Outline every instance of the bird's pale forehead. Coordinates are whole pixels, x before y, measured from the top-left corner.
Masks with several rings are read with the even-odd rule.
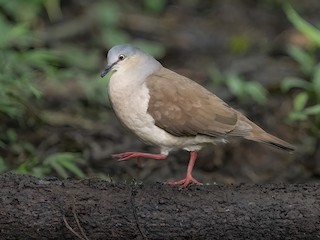
[[[131,56],[141,52],[141,50],[129,44],[124,44],[122,45],[118,45],[111,48],[108,53],[108,59],[116,58],[121,54],[123,54],[127,56]]]

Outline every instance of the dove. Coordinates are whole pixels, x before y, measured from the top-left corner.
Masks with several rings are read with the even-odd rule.
[[[164,182],[167,184],[186,187],[190,184],[202,185],[192,175],[192,171],[197,158],[197,153],[205,145],[212,144],[227,143],[228,139],[238,137],[266,144],[289,152],[294,151],[294,146],[268,133],[251,121],[244,115],[230,106],[214,94],[192,80],[162,66],[160,62],[135,46],[127,44],[113,46],[107,53],[107,66],[101,74],[101,78],[110,73],[110,77],[108,85],[108,95],[115,114],[125,127],[131,131],[144,143],[159,147],[161,153],[127,152],[112,155],[120,161],[138,158],[143,158],[161,160],[166,159],[171,151],[182,149],[190,152],[190,157],[185,178],[179,181]]]

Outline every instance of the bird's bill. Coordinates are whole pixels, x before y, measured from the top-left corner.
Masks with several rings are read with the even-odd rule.
[[[119,60],[115,62],[109,66],[107,66],[105,70],[101,73],[101,78],[102,78],[109,73],[112,69],[119,61]]]
[[[110,73],[110,71],[114,65],[114,64],[111,65],[106,67],[101,74],[101,78],[102,78],[108,74],[109,71]]]

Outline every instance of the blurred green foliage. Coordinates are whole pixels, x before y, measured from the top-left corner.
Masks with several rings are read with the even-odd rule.
[[[251,45],[250,39],[245,35],[241,34],[242,35],[236,35],[232,37],[229,43],[229,48],[232,54],[237,55],[241,55],[247,53]]]
[[[22,19],[29,18],[32,20],[28,22],[20,22],[19,24],[15,24],[6,19],[3,15],[0,15],[0,31],[2,34],[0,41],[0,82],[1,86],[0,91],[0,113],[4,114],[17,119],[21,118],[24,113],[31,98],[38,98],[42,95],[35,85],[35,80],[39,72],[48,72],[52,67],[51,63],[56,60],[56,55],[49,50],[42,48],[35,48],[36,40],[32,31],[33,15],[26,16],[17,14],[12,16],[17,19]],[[2,3],[2,7],[10,12],[13,1],[5,1],[6,4]]]
[[[80,155],[76,153],[72,153],[64,152],[62,153],[56,153],[51,155],[45,159],[43,163],[44,163],[43,166],[56,171],[61,177],[66,178],[70,175],[68,171],[72,173],[76,176],[80,178],[86,177],[82,170],[78,167],[78,164],[83,164],[85,163],[84,159],[82,159]]]
[[[234,73],[228,73],[224,75],[216,68],[211,68],[209,71],[209,76],[213,83],[217,87],[222,86],[226,86],[231,93],[242,103],[248,103],[253,101],[258,104],[263,105],[267,103],[268,91],[260,83],[251,81],[247,81],[240,76]]]
[[[167,1],[165,0],[144,0],[144,4],[146,9],[150,12],[153,13],[160,13],[164,8],[167,3]]]
[[[81,149],[78,153],[64,152],[54,152],[45,157],[39,151],[36,145],[21,137],[26,129],[38,128],[49,123],[43,111],[39,111],[44,100],[42,89],[49,85],[50,92],[55,88],[59,91],[63,90],[72,97],[73,91],[81,91],[82,96],[91,104],[106,105],[107,93],[106,83],[107,79],[100,79],[100,73],[103,69],[101,51],[117,44],[130,42],[159,58],[165,55],[165,49],[161,44],[148,40],[133,38],[119,26],[122,16],[120,3],[113,1],[97,1],[91,4],[82,15],[75,19],[70,19],[64,16],[60,0],[31,0],[27,1],[15,0],[0,0],[0,31],[2,35],[0,39],[0,112],[0,154],[5,153],[11,158],[0,157],[0,172],[12,170],[18,173],[34,175],[40,177],[55,175],[65,178],[71,175],[81,178],[87,174],[82,170],[86,160],[81,156]],[[144,6],[152,14],[159,13],[163,8],[166,1],[144,1]],[[89,42],[84,39],[81,34],[85,31],[93,34]],[[84,106],[78,106],[78,115],[85,114]],[[76,88],[66,89],[67,84],[73,82]],[[92,26],[98,26],[99,31],[92,32]],[[11,125],[15,127],[7,127]]]
[[[2,132],[0,139],[0,147],[17,157],[17,162],[22,161],[22,163],[15,171],[19,173],[29,173],[41,177],[50,174],[54,171],[63,178],[69,175],[65,169],[79,177],[85,176],[77,166],[79,156],[68,153],[59,153],[51,155],[42,162],[37,153],[36,149],[31,143],[25,142],[19,139],[17,131],[13,128],[3,129],[9,120],[14,121],[18,124],[28,125],[30,117],[30,110],[35,101],[41,99],[42,94],[37,85],[37,81],[44,81],[53,73],[57,73],[57,63],[61,61],[58,54],[51,49],[42,46],[38,31],[35,27],[39,20],[39,16],[48,1],[35,0],[31,1],[15,1],[0,1],[0,6],[4,13],[0,15],[0,31],[2,34],[0,41],[0,104],[0,121]],[[0,161],[0,172],[10,170],[5,161],[1,156]],[[71,60],[64,58],[66,62],[75,60]]]
[[[6,172],[8,169],[7,165],[6,165],[5,161],[1,156],[0,158],[0,173]]]
[[[291,5],[285,3],[284,10],[288,18],[295,27],[298,30],[303,33],[310,42],[310,46],[306,49],[301,48],[294,46],[288,46],[288,54],[299,64],[303,77],[287,77],[282,84],[282,89],[286,92],[293,89],[298,91],[293,100],[293,110],[289,115],[289,119],[293,122],[305,122],[304,126],[318,137],[320,130],[320,63],[316,55],[319,50],[320,52],[320,30],[313,26],[298,15]]]
[[[285,13],[287,17],[298,31],[302,32],[312,43],[319,47],[320,45],[320,30],[309,23],[301,17],[298,14],[292,6],[286,1],[284,1],[283,8]]]
[[[108,1],[104,2],[100,2],[96,4],[93,10],[99,26],[103,30],[101,34],[102,36],[99,41],[101,45],[110,48],[115,45],[129,42],[146,51],[152,55],[157,58],[163,57],[165,53],[165,49],[162,44],[152,41],[144,39],[133,39],[129,34],[129,33],[120,29],[119,24],[122,16],[119,3],[112,1]],[[152,1],[144,1],[145,6],[149,11],[154,12],[158,12],[162,10],[165,5],[166,1],[162,0],[156,0]]]
[[[79,153],[75,153],[65,152],[59,153],[59,152],[51,155],[46,158],[42,161],[37,157],[35,156],[27,161],[21,164],[18,168],[13,171],[20,174],[30,174],[34,176],[42,178],[43,177],[56,174],[60,177],[64,178],[68,178],[71,174],[71,173],[75,176],[79,178],[84,178],[85,176],[84,172],[79,168],[79,165],[84,165],[85,161],[86,160],[82,159]]]

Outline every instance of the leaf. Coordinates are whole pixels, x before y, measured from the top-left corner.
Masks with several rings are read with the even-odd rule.
[[[291,112],[289,115],[289,119],[292,121],[302,121],[307,120],[307,115],[301,112]]]
[[[0,15],[0,29],[2,37],[0,39],[0,49],[3,48],[3,49],[8,48],[8,47],[13,45],[18,42],[21,43],[25,42],[31,36],[28,28],[27,24],[23,24],[21,23],[16,25],[12,25],[9,23]]]
[[[49,175],[51,171],[51,168],[48,166],[36,166],[31,169],[31,174],[36,177],[41,178],[42,178]]]
[[[231,53],[241,55],[239,54],[243,54],[247,53],[249,49],[251,44],[250,39],[249,37],[243,34],[239,34],[241,35],[236,35],[232,37],[230,41],[229,46]]]
[[[44,160],[44,165],[47,166],[51,166],[61,177],[66,178],[69,176],[68,172],[65,170],[68,170],[73,173],[79,177],[84,177],[84,175],[82,171],[78,168],[74,162],[81,162],[82,160],[80,159],[78,154],[74,153],[66,152],[62,152],[64,153],[56,153],[51,155]]]
[[[304,90],[310,90],[311,86],[311,84],[307,81],[299,78],[293,77],[286,77],[283,81],[281,85],[281,87],[282,91],[286,92],[293,88],[300,88]]]
[[[164,8],[166,6],[167,2],[166,0],[145,0],[144,3],[144,4],[149,11],[152,12],[157,13],[161,12]]]
[[[245,91],[258,103],[261,104],[266,104],[267,100],[268,100],[267,97],[268,92],[260,83],[256,82],[248,82],[246,85]]]
[[[85,176],[85,175],[81,169],[77,166],[75,162],[72,162],[70,159],[69,161],[63,160],[64,161],[60,161],[60,163],[64,168],[68,170],[74,174],[78,177],[80,178],[84,178]]]
[[[68,178],[68,176],[69,176],[67,172],[60,163],[59,163],[55,161],[51,161],[49,165],[55,170],[57,174],[61,176],[63,178]]]
[[[291,46],[288,47],[288,51],[287,49],[289,55],[300,64],[301,69],[305,75],[311,75],[313,71],[313,69],[315,65],[315,60],[313,56],[305,51],[297,47],[291,45]]]
[[[244,81],[238,76],[234,74],[230,74],[227,76],[226,83],[226,84],[229,89],[234,95],[242,100],[243,100],[244,96]]]
[[[305,114],[310,115],[316,115],[320,114],[320,104],[316,104],[318,105],[311,106],[305,109],[304,112]]]
[[[286,3],[283,6],[283,8],[287,17],[290,21],[295,27],[295,28],[301,32],[308,38],[312,41],[319,46],[320,46],[320,30],[315,27],[306,21],[298,15],[298,14],[290,4]]]
[[[51,0],[49,1],[44,1],[46,10],[47,10],[48,16],[51,21],[57,21],[62,19],[63,17],[62,11],[61,8],[61,4],[60,0]]]
[[[23,53],[21,56],[21,60],[25,62],[38,68],[40,68],[44,70],[45,70],[52,66],[51,65],[50,62],[54,62],[59,60],[59,57],[53,52],[49,50],[41,49],[34,49],[36,50],[31,50]]]
[[[101,26],[101,27],[105,27],[116,26],[119,21],[120,21],[121,13],[120,7],[116,1],[106,1],[108,2],[101,1],[92,8],[91,13],[99,22]]]
[[[35,98],[40,99],[43,95],[43,93],[38,88],[33,85],[28,85],[27,87]]]
[[[1,3],[1,7],[5,9],[5,10],[9,15],[14,17],[17,22],[22,21],[26,22],[30,22],[30,23],[38,19],[37,17],[38,17],[40,11],[43,4],[47,0],[39,0],[19,1],[10,0],[12,1],[1,0],[0,5]]]
[[[8,168],[3,158],[1,156],[0,158],[0,173],[2,173],[6,171],[7,171]]]
[[[123,31],[118,29],[108,28],[108,31],[103,32],[102,34],[102,38],[103,42],[106,42],[109,46],[113,46],[118,44],[130,42],[130,37],[127,33]]]
[[[293,102],[293,106],[295,111],[302,111],[306,104],[308,100],[308,94],[306,92],[302,92],[298,94],[295,98]]]

